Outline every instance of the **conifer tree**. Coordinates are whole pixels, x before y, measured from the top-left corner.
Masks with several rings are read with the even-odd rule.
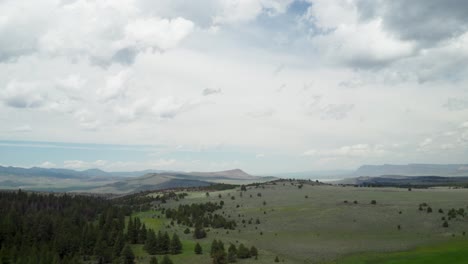
[[[142,226],[139,232],[139,238],[138,236],[139,243],[144,244],[146,240],[147,236],[147,232],[146,225],[144,224],[142,224]]]
[[[227,261],[230,263],[236,262],[237,260],[237,250],[234,244],[231,244],[228,249],[227,257]]]
[[[156,236],[154,231],[153,229],[149,229],[147,236],[147,238],[144,245],[144,249],[151,255],[155,255],[156,254],[158,249],[157,246]]]
[[[250,255],[253,257],[257,258],[258,255],[258,251],[256,247],[255,246],[251,246],[250,251]]]
[[[198,242],[195,246],[194,250],[195,254],[199,255],[203,253],[202,250],[202,248]]]
[[[240,244],[237,252],[237,256],[242,259],[247,258],[251,257],[250,256],[250,251],[242,244]]]
[[[128,244],[126,244],[123,249],[121,253],[121,262],[124,264],[134,264],[134,261],[135,257],[133,252]]]
[[[170,242],[170,250],[171,254],[178,254],[182,252],[182,244],[177,234],[175,233],[174,233],[172,238]]]

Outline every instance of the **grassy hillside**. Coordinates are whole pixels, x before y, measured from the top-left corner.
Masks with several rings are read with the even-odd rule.
[[[203,192],[192,192],[184,199],[160,205],[167,208],[175,208],[180,204],[215,202],[223,201],[225,205],[221,213],[229,219],[234,219],[238,224],[236,230],[212,229],[208,232],[208,238],[199,240],[206,253],[213,239],[222,239],[226,245],[243,243],[248,246],[255,245],[260,251],[259,260],[243,260],[239,263],[272,263],[276,256],[288,263],[375,263],[374,259],[391,260],[399,258],[404,261],[404,257],[420,259],[429,258],[434,251],[441,256],[457,254],[457,245],[462,245],[468,240],[462,233],[468,231],[468,222],[466,216],[448,221],[448,227],[443,227],[442,217],[447,217],[448,210],[452,208],[463,208],[467,211],[468,201],[468,190],[441,188],[408,191],[407,189],[387,188],[363,188],[305,184],[301,188],[297,182],[285,181],[248,188],[242,195],[240,189],[210,192],[209,197]],[[197,256],[190,249],[195,244],[191,234],[182,234],[186,226],[170,225],[170,221],[155,211],[147,211],[138,214],[143,217],[143,221],[160,230],[176,231],[181,237],[189,252],[174,257],[175,263],[186,263],[190,261],[198,263],[210,263],[211,259],[207,255]],[[424,247],[415,251],[408,251],[418,247],[435,244],[436,248]],[[353,255],[366,252],[375,252],[370,255]],[[419,210],[420,203],[429,204]],[[399,251],[407,251],[406,253],[392,254]],[[254,224],[257,217],[261,224]],[[432,209],[431,213],[426,212],[428,207]],[[462,259],[468,262],[468,255]],[[407,263],[409,262],[387,262],[391,263]],[[141,258],[146,259],[143,251]],[[373,199],[377,204],[370,204]],[[439,208],[444,213],[438,213]],[[252,224],[247,223],[252,218]],[[437,247],[441,242],[443,246]]]

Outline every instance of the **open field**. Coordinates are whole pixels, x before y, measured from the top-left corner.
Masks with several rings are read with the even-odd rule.
[[[373,259],[401,259],[401,261],[387,263],[404,263],[404,257],[415,258],[430,256],[434,252],[445,258],[445,252],[457,251],[456,245],[466,245],[468,238],[462,234],[468,230],[468,222],[466,217],[448,221],[449,227],[442,227],[442,217],[447,217],[447,211],[452,208],[468,208],[468,189],[451,189],[445,188],[421,189],[373,188],[344,187],[306,184],[301,188],[294,182],[285,181],[275,184],[266,184],[256,188],[251,186],[241,195],[240,189],[211,192],[209,197],[200,192],[189,193],[187,197],[177,202],[171,201],[162,205],[167,208],[176,207],[180,204],[215,202],[224,201],[223,215],[229,219],[235,219],[238,224],[236,230],[212,229],[208,232],[208,237],[199,241],[205,252],[209,252],[209,245],[213,239],[222,239],[226,246],[230,243],[256,246],[260,252],[259,260],[243,260],[239,263],[272,263],[276,255],[287,263],[374,263]],[[210,263],[211,260],[207,254],[196,256],[193,252],[194,241],[191,235],[182,234],[185,226],[169,225],[170,221],[161,216],[157,219],[159,212],[149,211],[138,214],[147,225],[171,232],[175,231],[180,235],[184,245],[184,254],[172,257],[175,263]],[[420,203],[427,203],[432,209],[432,213],[428,213],[425,206],[423,212],[418,209]],[[389,253],[410,250],[422,246],[433,246],[405,253]],[[254,224],[257,217],[261,224]],[[248,224],[249,218],[254,220],[252,224]],[[371,204],[371,200],[376,200],[376,205]],[[241,220],[246,220],[245,228]],[[452,245],[449,241],[459,241]],[[366,252],[375,252],[369,256]],[[445,213],[438,213],[440,208]],[[468,256],[463,260],[468,262]]]

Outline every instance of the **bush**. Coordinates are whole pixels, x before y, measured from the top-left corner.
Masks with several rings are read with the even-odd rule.
[[[376,203],[376,200],[372,200],[371,203],[371,204],[376,205],[377,201]]]
[[[445,228],[448,228],[449,226],[448,222],[446,221],[445,220],[442,226]]]

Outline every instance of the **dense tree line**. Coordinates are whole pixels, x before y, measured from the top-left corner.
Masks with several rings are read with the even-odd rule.
[[[228,220],[220,214],[213,213],[217,210],[222,209],[223,205],[222,203],[218,204],[217,203],[207,202],[209,203],[197,204],[183,205],[179,205],[177,209],[166,209],[165,212],[166,217],[172,219],[178,223],[188,226],[192,226],[197,228],[206,227],[220,228],[231,229],[235,229],[237,223],[233,220]]]
[[[45,194],[19,192],[0,192],[0,263],[42,263],[46,264],[63,263],[80,263],[84,262],[97,263],[134,263],[134,255],[129,244],[144,244],[147,252],[151,254],[178,254],[182,252],[182,244],[176,233],[171,238],[167,232],[155,234],[154,230],[146,228],[139,218],[128,217],[132,213],[128,200],[121,204],[122,200],[110,200],[97,197],[62,194]]]
[[[115,261],[122,260],[122,255],[126,242],[124,234],[125,218],[131,211],[125,206],[116,206],[106,199],[96,197],[29,193],[19,191],[17,192],[0,192],[0,262],[5,263],[78,263],[84,260],[95,260],[100,263],[108,263]]]

